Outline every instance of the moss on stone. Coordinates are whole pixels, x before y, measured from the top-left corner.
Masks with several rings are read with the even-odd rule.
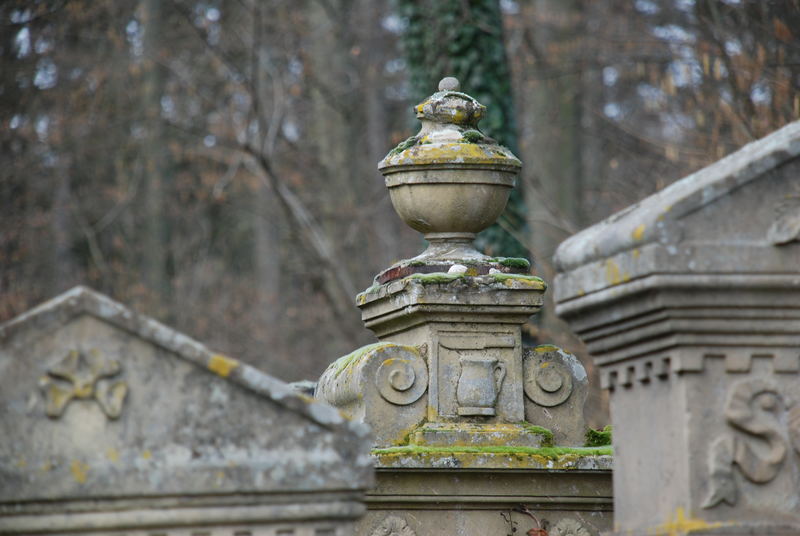
[[[394,148],[388,153],[391,156],[398,154],[403,151],[415,145],[418,140],[417,136],[412,136],[401,142]]]
[[[497,446],[454,446],[440,447],[410,445],[373,449],[371,454],[378,455],[400,454],[415,455],[432,454],[436,455],[461,454],[501,454],[531,456],[539,456],[554,460],[564,456],[596,456],[613,455],[613,449],[609,447],[555,447],[551,446],[543,447]]]
[[[506,267],[513,268],[530,269],[530,263],[527,259],[523,258],[515,258],[504,258],[498,259],[499,264]]]
[[[463,278],[466,274],[462,274],[439,272],[432,272],[434,273],[422,274],[412,274],[405,279],[413,279],[419,281],[424,284],[437,283],[447,283]]]
[[[480,132],[476,130],[466,130],[462,135],[462,139],[468,143],[482,143],[485,139],[484,135]]]
[[[368,294],[376,291],[382,286],[379,284],[375,283],[363,291],[362,294]]]
[[[517,274],[493,273],[489,275],[497,282],[508,285],[516,281],[529,286],[543,289],[546,288],[545,282],[540,278],[536,276]]]
[[[597,447],[608,446],[612,444],[612,429],[611,425],[607,425],[602,430],[588,429],[585,438],[585,447]]]
[[[544,427],[525,422],[520,423],[525,431],[539,435],[542,437],[542,447],[552,447],[554,444],[554,436],[552,431]]]
[[[383,347],[395,346],[393,343],[377,342],[362,347],[355,350],[349,354],[339,358],[330,365],[329,368],[333,368],[334,372],[334,377],[337,377],[350,365],[371,351]]]

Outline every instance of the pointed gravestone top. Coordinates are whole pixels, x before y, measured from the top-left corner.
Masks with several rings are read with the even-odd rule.
[[[800,187],[796,181],[783,180],[783,176],[794,174],[800,154],[800,121],[793,123],[678,181],[640,202],[573,236],[561,244],[556,253],[555,262],[560,274],[556,280],[556,301],[561,302],[633,281],[653,273],[696,273],[703,272],[734,273],[747,272],[775,273],[791,263],[788,256],[797,256],[787,245],[800,239]],[[731,218],[731,213],[748,216]]]
[[[288,385],[230,357],[211,351],[200,343],[88,289],[79,286],[0,327],[0,499],[0,526],[17,526],[24,533],[36,532],[34,524],[51,522],[22,514],[39,504],[59,505],[74,501],[128,499],[161,505],[164,497],[179,496],[186,506],[224,502],[238,506],[243,493],[260,508],[288,493],[312,494],[337,490],[362,490],[369,486],[371,471],[365,427],[345,420],[336,409],[294,392]],[[201,515],[215,516],[212,508]],[[141,520],[156,514],[141,513]]]

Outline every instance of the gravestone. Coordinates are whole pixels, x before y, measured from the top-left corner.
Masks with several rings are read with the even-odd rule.
[[[800,535],[800,124],[795,122],[568,239],[557,250],[556,310],[586,343],[600,370],[603,386],[610,390],[615,452],[615,521],[620,534],[759,534]]]
[[[523,347],[522,325],[541,308],[546,282],[529,274],[530,263],[526,260],[481,255],[472,245],[475,234],[493,223],[503,210],[521,164],[512,153],[481,133],[476,125],[486,110],[478,101],[459,90],[457,79],[443,79],[437,92],[414,108],[422,124],[420,132],[394,148],[379,165],[397,213],[429,242],[429,248],[415,258],[400,261],[377,275],[373,286],[356,297],[365,324],[380,340],[333,362],[318,381],[315,396],[341,409],[349,416],[372,427],[377,484],[367,495],[368,513],[358,524],[358,535],[461,535],[526,533],[530,530],[548,529],[550,534],[590,536],[611,527],[610,448],[583,448],[586,429],[583,413],[587,382],[585,370],[575,356],[553,346]]]
[[[347,421],[337,410],[298,393],[284,383],[230,357],[213,352],[192,339],[88,289],[78,287],[0,327],[0,534],[32,535],[91,534],[140,536],[259,536],[263,535],[334,536],[352,534],[354,521],[364,513],[363,493],[373,480],[365,426]]]

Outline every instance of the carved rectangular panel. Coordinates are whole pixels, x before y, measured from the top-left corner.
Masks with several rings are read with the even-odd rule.
[[[518,356],[521,346],[514,333],[492,332],[440,332],[435,339],[435,349],[431,357],[431,389],[430,398],[432,417],[450,419],[461,417],[474,417],[494,420],[519,421],[523,419],[522,398],[516,387],[521,378],[521,368]]]

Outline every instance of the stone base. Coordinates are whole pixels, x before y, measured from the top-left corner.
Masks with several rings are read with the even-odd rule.
[[[538,526],[532,518],[520,511],[521,505],[534,514],[551,535],[596,536],[613,528],[612,505],[611,458],[607,455],[575,454],[548,457],[521,452],[514,454],[501,453],[493,454],[430,452],[402,452],[398,449],[376,449],[376,486],[366,496],[368,512],[357,524],[356,535],[399,534],[406,536],[461,536],[523,534]]]
[[[494,424],[454,423],[428,423],[411,433],[410,440],[411,445],[428,446],[498,446],[521,447],[537,447],[552,445],[552,433],[547,429],[531,425],[498,423]]]
[[[625,530],[610,532],[604,532],[601,536],[795,536],[800,535],[800,525],[793,524],[789,525],[784,525],[765,522],[761,523],[725,524],[718,526],[711,524],[707,526],[696,526],[703,524],[692,520],[686,520],[685,524],[673,523],[648,529],[634,530]]]

